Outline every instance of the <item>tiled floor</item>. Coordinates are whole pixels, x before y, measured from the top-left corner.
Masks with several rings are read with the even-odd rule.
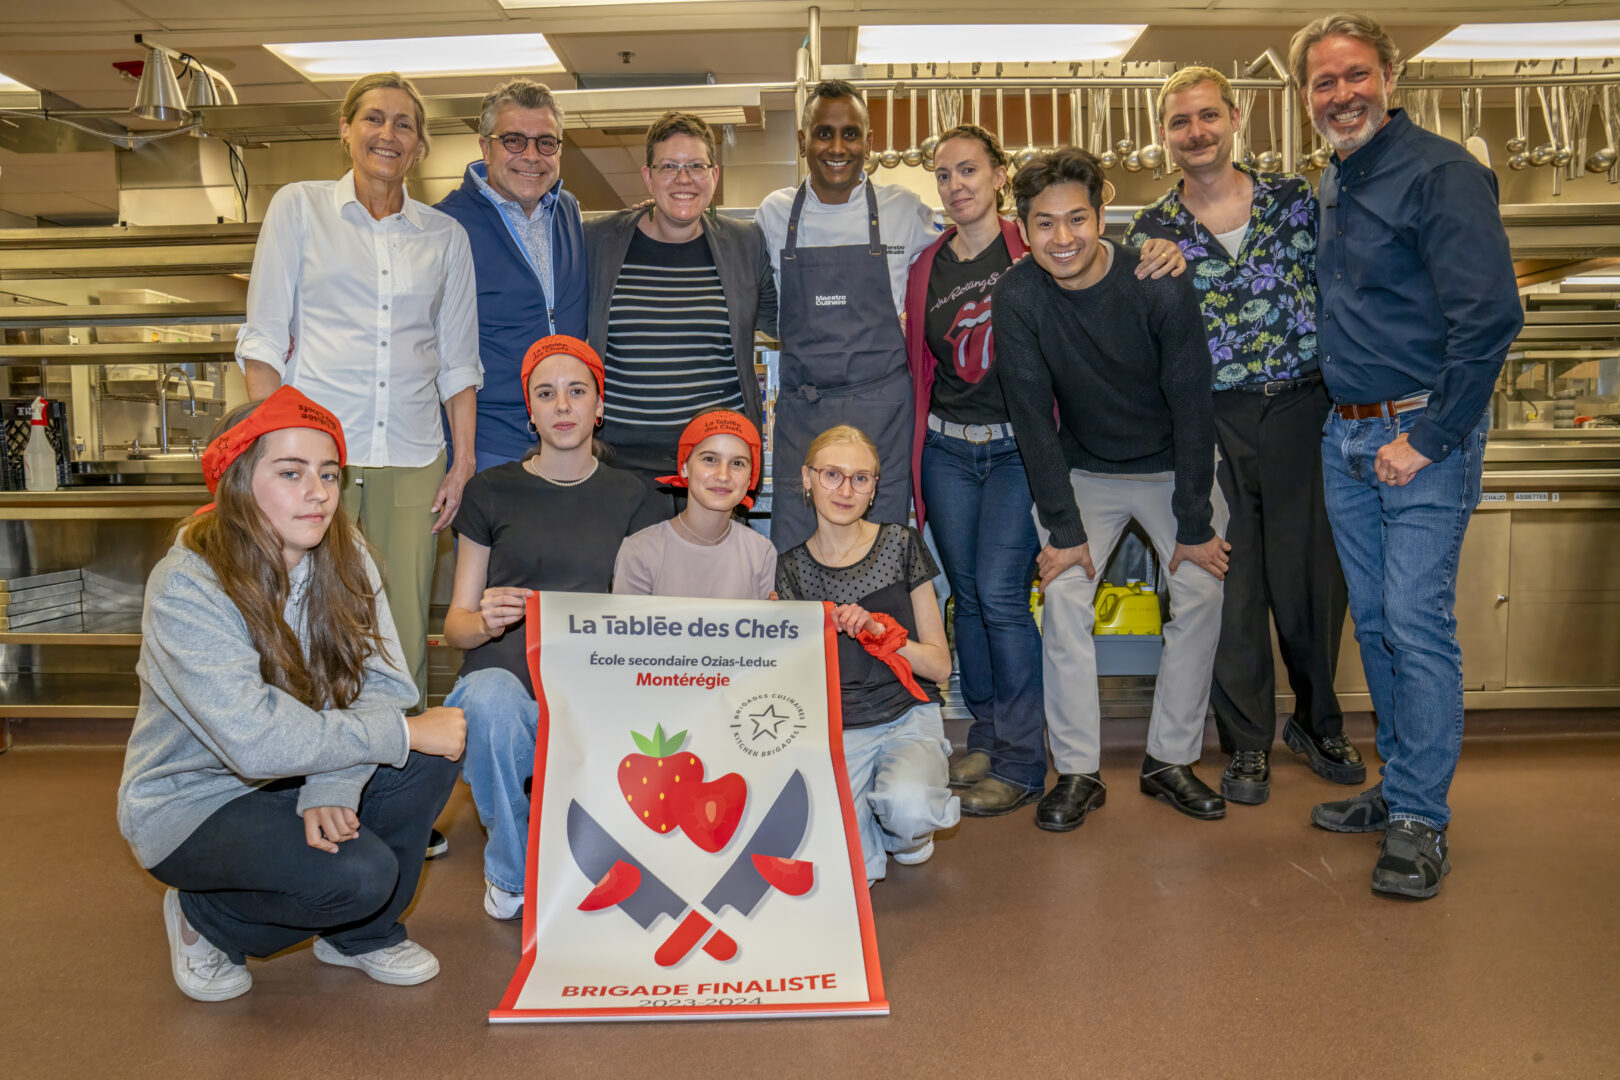
[[[1422,904],[1378,899],[1367,888],[1376,837],[1330,835],[1305,824],[1311,803],[1341,794],[1283,752],[1266,807],[1233,807],[1225,822],[1197,823],[1135,792],[1141,724],[1111,724],[1105,766],[1111,799],[1078,833],[1051,836],[1032,828],[1029,810],[1004,819],[965,822],[924,867],[898,869],[873,894],[891,1015],[888,1019],[491,1027],[484,1022],[515,967],[519,927],[491,922],[481,911],[481,833],[464,786],[445,815],[453,852],[430,865],[408,926],[443,961],[441,977],[419,988],[394,989],[316,962],[306,946],[252,967],[255,989],[236,1001],[208,1006],[183,998],[169,979],[158,884],[137,868],[116,830],[113,800],[122,757],[117,751],[24,749],[0,757],[0,808],[9,838],[0,853],[0,1074],[10,1077],[634,1077],[1620,1077],[1620,713],[1586,715],[1577,721],[1477,713],[1453,793],[1452,872],[1439,899]],[[1212,781],[1221,765],[1211,750],[1202,771]]]

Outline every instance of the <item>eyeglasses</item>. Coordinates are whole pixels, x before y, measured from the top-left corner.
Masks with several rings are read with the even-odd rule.
[[[562,140],[552,135],[527,136],[517,132],[509,132],[491,137],[496,141],[508,152],[515,155],[524,153],[529,143],[533,141],[539,153],[545,156],[555,156],[560,150]]]
[[[877,474],[863,471],[850,474],[836,468],[826,467],[814,470],[823,489],[829,491],[837,491],[847,480],[856,494],[867,494],[873,491],[878,478]]]
[[[651,172],[662,180],[671,181],[683,173],[694,180],[703,180],[716,166],[707,162],[691,162],[685,163],[663,162],[649,166]]]

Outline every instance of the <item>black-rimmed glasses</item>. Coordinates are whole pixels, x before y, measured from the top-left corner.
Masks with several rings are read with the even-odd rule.
[[[545,156],[555,156],[560,150],[562,140],[552,135],[527,136],[517,132],[510,132],[491,137],[508,152],[517,155],[524,153],[529,143],[533,141],[538,152]]]

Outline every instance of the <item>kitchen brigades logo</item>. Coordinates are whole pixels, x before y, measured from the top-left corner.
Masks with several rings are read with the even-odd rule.
[[[767,693],[753,696],[742,702],[736,710],[730,727],[736,744],[746,753],[755,757],[771,757],[792,744],[806,725],[804,709],[795,699],[779,693]]]

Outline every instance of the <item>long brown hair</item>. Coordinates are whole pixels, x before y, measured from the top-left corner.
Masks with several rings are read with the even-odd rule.
[[[313,709],[346,708],[356,700],[364,685],[366,660],[386,647],[377,627],[376,595],[367,570],[367,544],[340,504],[335,507],[323,541],[305,554],[309,569],[304,615],[309,645],[307,656],[283,614],[291,586],[282,551],[282,540],[264,516],[253,493],[252,475],[265,450],[260,438],[225,470],[218,487],[215,508],[179,525],[181,542],[208,562],[219,583],[244,618],[265,682],[282,690]],[[251,415],[259,402],[234,408],[222,421],[215,437]]]

